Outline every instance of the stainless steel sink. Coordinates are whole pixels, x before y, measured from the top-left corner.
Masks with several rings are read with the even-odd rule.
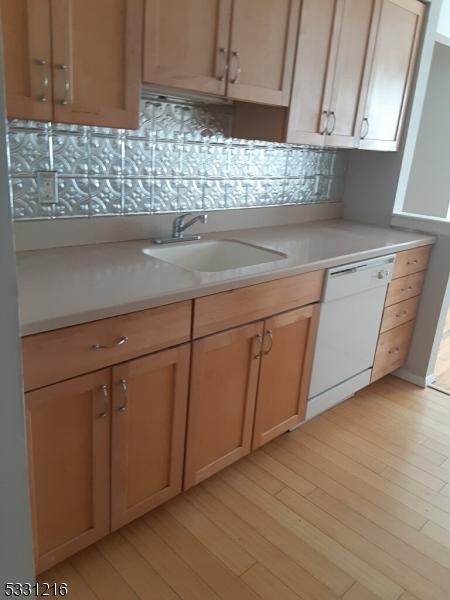
[[[147,247],[142,250],[144,254],[193,271],[204,272],[217,272],[268,263],[287,258],[285,254],[261,247],[255,246],[232,240],[205,240],[205,241],[175,244],[167,247]]]

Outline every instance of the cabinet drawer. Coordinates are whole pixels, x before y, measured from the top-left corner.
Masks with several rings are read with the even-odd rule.
[[[390,306],[421,294],[425,275],[425,272],[420,272],[400,278],[394,280],[390,283],[385,303],[385,306]]]
[[[194,301],[193,337],[196,338],[254,321],[285,311],[316,302],[320,300],[323,282],[324,271],[321,270],[233,290],[200,298]]]
[[[431,246],[424,246],[410,250],[397,253],[394,268],[393,279],[405,276],[414,273],[426,270],[431,249]]]
[[[25,337],[22,342],[25,390],[34,389],[81,374],[100,369],[148,353],[188,341],[190,337],[191,317],[191,301],[174,304],[43,333]]]
[[[412,321],[381,334],[378,341],[371,381],[374,381],[395,370],[401,367],[405,361],[409,352],[410,342],[414,328],[415,322]]]
[[[415,297],[391,306],[384,309],[383,318],[380,331],[382,333],[412,320],[414,320],[417,312],[420,299],[420,295]]]

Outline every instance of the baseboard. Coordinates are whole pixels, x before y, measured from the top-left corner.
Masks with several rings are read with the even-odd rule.
[[[394,375],[401,379],[402,379],[420,387],[425,388],[429,386],[434,382],[436,378],[434,374],[429,375],[426,377],[419,376],[412,373],[404,369],[400,369],[396,371],[395,370]]]

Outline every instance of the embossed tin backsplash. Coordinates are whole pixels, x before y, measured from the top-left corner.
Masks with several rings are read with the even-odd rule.
[[[8,133],[10,185],[15,220],[86,217],[242,208],[337,201],[341,199],[348,157],[344,151],[324,150],[285,144],[274,144],[242,140],[230,137],[232,108],[228,106],[207,106],[170,101],[142,100],[139,130],[122,130],[25,121],[9,121]],[[45,182],[56,185],[57,191],[53,196],[52,187],[44,189]]]

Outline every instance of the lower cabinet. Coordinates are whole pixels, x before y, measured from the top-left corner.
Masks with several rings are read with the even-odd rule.
[[[43,388],[26,394],[26,410],[32,515],[33,519],[35,565],[37,572],[41,572],[92,543],[109,532],[110,524],[110,370],[106,369]]]
[[[303,421],[306,413],[306,407],[315,338],[318,324],[319,305],[312,305],[273,317],[265,321],[265,329],[255,419],[253,439],[253,450],[263,445],[289,429],[298,425]]]
[[[193,342],[191,376],[185,467],[184,489],[189,488],[249,453],[251,449],[254,413],[264,324],[260,322],[247,325],[207,337]]]
[[[113,531],[181,492],[182,481],[189,370],[190,346],[184,345],[177,348],[171,349],[125,363],[113,368],[112,437],[111,523]]]
[[[186,454],[184,488],[189,488],[225,467],[294,426],[299,425],[304,419],[313,351],[319,311],[318,305],[312,305],[290,311],[256,323],[207,337],[193,342],[193,354]]]

